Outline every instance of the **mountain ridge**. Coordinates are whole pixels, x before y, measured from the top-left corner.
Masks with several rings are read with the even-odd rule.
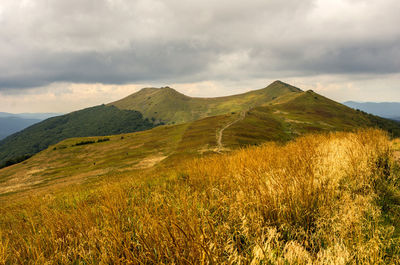
[[[122,99],[108,104],[115,106],[121,109],[127,109],[139,111],[147,118],[163,122],[167,124],[175,124],[182,123],[225,113],[232,111],[242,111],[258,105],[263,105],[276,98],[285,94],[292,93],[299,93],[303,90],[280,81],[276,81],[264,88],[234,95],[218,97],[189,97],[169,87],[155,88],[145,88]]]

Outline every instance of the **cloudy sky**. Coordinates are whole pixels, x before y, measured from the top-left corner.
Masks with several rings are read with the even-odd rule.
[[[217,96],[233,94],[261,88],[278,79],[295,85],[303,89],[312,89],[324,95],[339,101],[351,100],[366,101],[400,101],[400,0],[228,0],[4,0],[0,0],[0,111],[13,112],[66,112],[119,99],[134,92],[143,87],[168,85],[187,95],[196,96]]]

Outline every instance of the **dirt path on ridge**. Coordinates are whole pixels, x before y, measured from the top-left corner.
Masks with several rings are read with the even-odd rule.
[[[224,130],[225,130],[236,123],[242,120],[246,117],[246,111],[242,111],[239,116],[239,118],[231,122],[226,125],[221,129],[218,131],[217,132],[216,136],[217,142],[217,146],[215,150],[213,151],[220,153],[224,148],[222,143],[222,139]]]

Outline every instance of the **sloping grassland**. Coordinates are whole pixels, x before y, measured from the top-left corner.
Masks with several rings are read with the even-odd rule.
[[[399,167],[393,158],[393,146],[385,132],[370,129],[351,133],[310,134],[283,145],[271,143],[235,151],[222,155],[218,154],[186,161],[171,168],[149,173],[131,174],[124,177],[106,179],[96,186],[74,186],[59,192],[33,197],[28,200],[14,201],[0,207],[0,263],[13,264],[234,264],[400,264],[399,222],[400,212],[400,188]]]

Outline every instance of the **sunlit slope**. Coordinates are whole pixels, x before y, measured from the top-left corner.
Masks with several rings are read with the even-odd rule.
[[[195,120],[209,116],[213,116],[233,112],[237,112],[249,109],[253,107],[265,104],[283,95],[297,93],[301,93],[300,89],[280,81],[276,81],[265,88],[249,92],[242,94],[224,97],[212,98],[197,98],[189,97],[180,93],[169,87],[159,88],[146,88],[123,99],[109,104],[122,109],[136,110],[141,112],[147,118],[171,124],[181,123]]]
[[[101,141],[105,137],[74,138],[65,140],[36,155],[23,163],[0,170],[0,194],[19,191],[34,188],[46,188],[50,186],[80,182],[95,181],[105,176],[122,176],[134,171],[151,169],[157,166],[171,168],[190,158],[224,152],[249,145],[257,145],[267,141],[286,142],[306,133],[334,131],[351,131],[357,128],[376,127],[391,131],[395,136],[399,135],[400,127],[398,123],[356,111],[313,92],[307,91],[275,99],[267,104],[244,111],[214,116],[183,124],[161,126],[147,131],[106,137],[107,141]]]

